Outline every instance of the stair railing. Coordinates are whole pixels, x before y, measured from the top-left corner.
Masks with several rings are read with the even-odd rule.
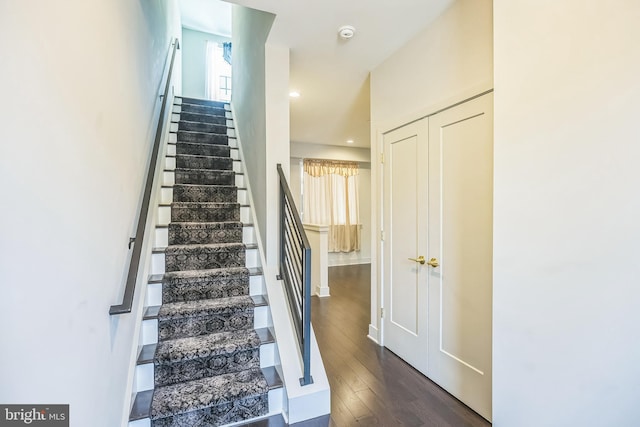
[[[135,237],[129,240],[129,248],[133,242],[133,249],[130,261],[124,294],[122,303],[117,305],[111,305],[109,312],[110,315],[123,314],[131,312],[143,245],[143,241],[146,227],[153,184],[157,165],[158,155],[166,121],[167,104],[172,78],[173,69],[176,52],[179,48],[179,42],[176,38],[172,43],[171,53],[171,57],[167,74],[164,84],[164,92],[162,96],[162,104],[157,126],[141,205],[138,217]]]
[[[279,163],[277,169],[279,175],[280,189],[280,245],[279,268],[280,272],[278,279],[283,281],[302,357],[303,367],[303,377],[299,379],[302,386],[312,384],[313,380],[310,373],[311,327],[311,248],[303,227],[301,219],[296,207],[284,173]]]

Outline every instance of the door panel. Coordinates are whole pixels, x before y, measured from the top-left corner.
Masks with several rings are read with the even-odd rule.
[[[426,216],[427,200],[426,171],[427,125],[425,120],[408,125],[385,135],[384,196],[386,202],[384,216],[386,243],[384,249],[384,260],[385,282],[390,285],[385,287],[386,314],[384,319],[385,345],[390,349],[422,372],[426,372],[427,362],[427,295],[426,270],[419,264],[409,259],[426,253],[426,221],[419,221]]]
[[[440,267],[431,270],[429,281],[429,357],[428,376],[486,418],[491,420],[492,239],[493,139],[492,95],[485,95],[429,118],[429,227],[430,231],[429,248],[430,255],[439,259]]]

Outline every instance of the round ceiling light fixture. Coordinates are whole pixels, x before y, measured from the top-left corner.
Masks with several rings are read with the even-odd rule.
[[[339,37],[345,40],[351,39],[355,34],[355,30],[354,26],[346,25],[339,28],[338,33]]]

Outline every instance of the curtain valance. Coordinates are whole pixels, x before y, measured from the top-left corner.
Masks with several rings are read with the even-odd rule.
[[[350,161],[342,161],[318,159],[304,159],[304,171],[311,176],[316,177],[333,174],[340,175],[346,177],[354,176],[358,175],[359,171],[358,163]]]

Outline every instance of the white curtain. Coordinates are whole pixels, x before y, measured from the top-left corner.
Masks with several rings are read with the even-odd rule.
[[[303,191],[304,207],[303,211],[305,223],[329,225],[328,239],[329,252],[346,252],[359,251],[361,238],[359,219],[358,176],[358,164],[354,162],[330,161],[326,160],[304,159]]]
[[[216,68],[217,58],[216,56],[217,52],[217,43],[208,41],[206,43],[206,75],[205,88],[206,94],[208,99],[217,99],[217,94],[216,92],[218,83],[217,82]]]
[[[225,61],[223,57],[223,48],[218,42],[206,41],[206,74],[205,89],[208,99],[223,101],[230,101],[231,95],[231,65]]]

